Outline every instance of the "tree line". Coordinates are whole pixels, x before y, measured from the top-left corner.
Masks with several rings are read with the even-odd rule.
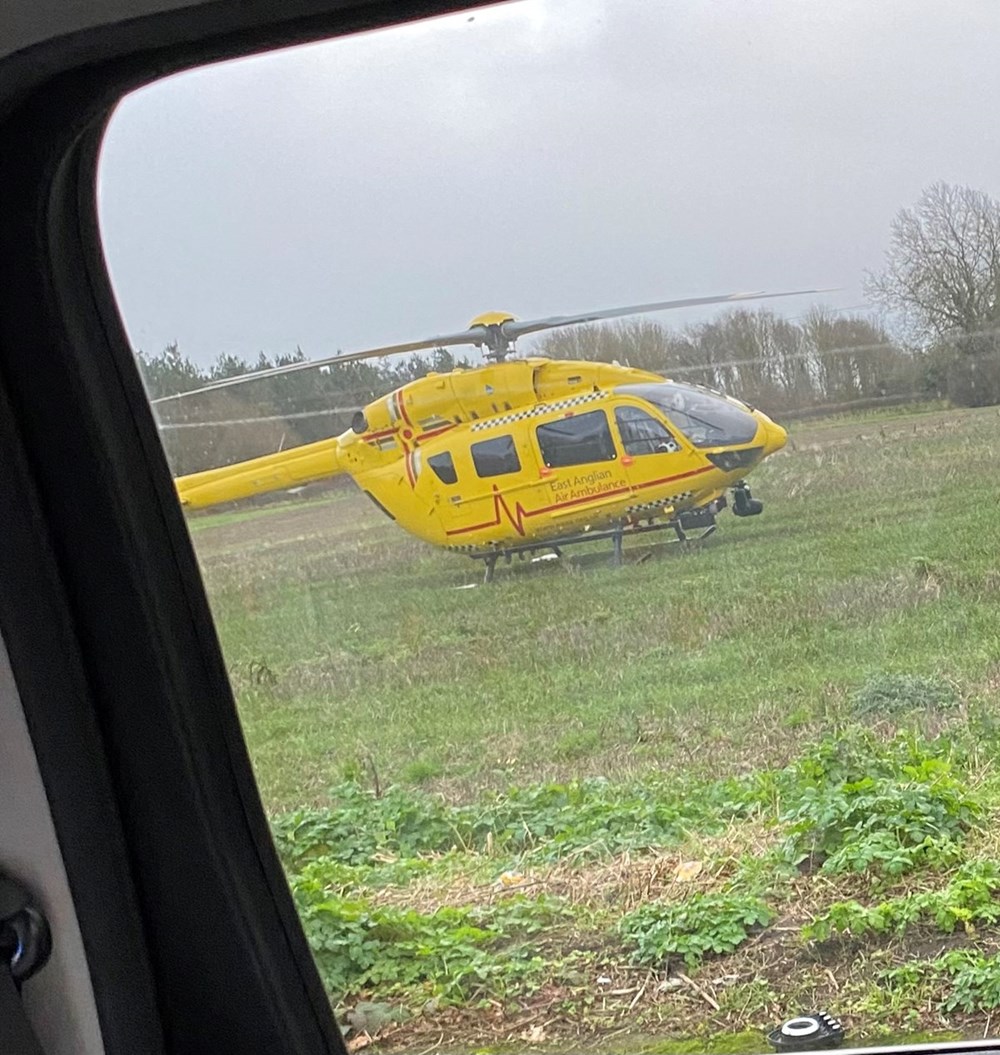
[[[900,210],[892,224],[884,269],[865,274],[865,292],[883,311],[881,319],[814,308],[794,321],[765,310],[736,309],[706,323],[675,330],[643,318],[556,330],[535,341],[532,351],[555,358],[616,361],[733,394],[777,416],[892,401],[946,398],[963,407],[1000,403],[1000,203],[979,191],[938,182],[924,191],[914,207]],[[339,365],[269,378],[156,406],[168,457],[176,474],[229,463],[335,435],[348,428],[355,409],[430,371],[444,372],[470,363],[441,348],[427,355]],[[193,362],[175,344],[154,355],[138,352],[150,398],[189,391],[214,381],[305,360],[304,352],[249,360],[227,353],[205,368]]]

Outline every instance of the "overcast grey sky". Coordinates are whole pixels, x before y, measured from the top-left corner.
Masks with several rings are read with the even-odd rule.
[[[935,179],[966,183],[1000,197],[1000,145],[994,108],[1000,93],[1000,5],[993,0],[860,0],[814,3],[797,0],[521,0],[504,6],[211,67],[161,82],[126,99],[112,121],[104,149],[99,188],[103,229],[112,275],[133,345],[154,353],[173,340],[194,359],[303,350],[312,357],[453,331],[484,310],[503,309],[525,318],[691,295],[810,286],[844,287],[816,301],[838,306],[861,304],[861,270],[880,265],[892,215]],[[804,299],[777,303],[793,317],[809,306]],[[673,325],[705,317],[704,312],[661,316]]]

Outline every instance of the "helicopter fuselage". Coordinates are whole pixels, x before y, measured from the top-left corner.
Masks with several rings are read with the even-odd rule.
[[[713,391],[669,381],[656,374],[615,364],[529,358],[428,375],[368,404],[342,436],[177,480],[181,501],[192,509],[345,473],[401,528],[435,545],[467,554],[558,538],[611,525],[628,524],[708,506],[786,441],[786,432],[763,413]]]

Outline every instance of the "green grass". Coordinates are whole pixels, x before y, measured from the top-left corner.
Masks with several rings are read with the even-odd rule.
[[[191,519],[194,537],[265,802],[276,816],[301,807],[326,808],[344,779],[373,791],[404,784],[462,809],[490,794],[601,776],[622,789],[649,780],[688,786],[756,771],[781,771],[821,736],[848,731],[859,719],[885,737],[906,726],[933,738],[974,718],[983,738],[993,734],[1000,669],[1000,550],[997,546],[1000,411],[895,412],[795,424],[789,448],[756,471],[751,484],[767,506],[762,517],[742,520],[725,513],[716,536],[693,548],[627,542],[625,568],[611,569],[606,548],[579,552],[565,563],[501,567],[491,588],[456,589],[480,580],[479,566],[408,538],[358,493]],[[625,1016],[629,1000],[580,1004],[577,1010],[595,1036],[628,1026],[634,1036],[663,1029],[665,1000],[699,1037],[759,1026],[808,1009],[784,1002],[780,986],[759,990],[743,979],[716,1004],[664,990],[650,1010],[648,994]],[[837,960],[845,974],[841,1002],[867,1010],[872,1032],[939,1029],[938,1011],[912,1022],[906,1000],[872,996],[879,951],[874,960]],[[847,879],[826,878],[825,904],[868,897]],[[471,1009],[455,1022],[466,1037],[486,1037],[487,1011]],[[548,999],[566,967],[553,967],[534,1000]],[[976,764],[976,779],[995,787],[990,769]],[[470,855],[470,875],[482,866],[482,846]],[[795,918],[789,934],[809,922]]]
[[[417,763],[441,789],[461,795],[485,786],[596,773],[617,776],[667,767],[761,764],[787,755],[797,738],[838,718],[848,697],[873,675],[887,672],[951,678],[973,692],[988,679],[1000,636],[995,607],[1000,581],[995,529],[1000,418],[995,410],[921,416],[882,435],[837,426],[798,432],[797,449],[770,461],[753,479],[768,507],[761,518],[742,520],[727,515],[718,534],[695,551],[660,545],[642,564],[634,559],[648,550],[639,538],[628,549],[634,563],[616,572],[600,552],[580,555],[576,571],[550,565],[502,568],[492,589],[454,589],[478,578],[477,565],[407,538],[358,495],[219,519],[199,517],[196,541],[266,800],[277,808],[316,800],[358,758],[389,782]],[[782,735],[792,716],[794,736]]]

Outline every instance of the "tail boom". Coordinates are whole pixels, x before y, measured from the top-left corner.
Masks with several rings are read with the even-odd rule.
[[[202,509],[271,492],[290,489],[331,477],[342,471],[338,450],[338,439],[332,438],[223,467],[211,469],[177,478],[175,483],[181,503],[186,509]]]

